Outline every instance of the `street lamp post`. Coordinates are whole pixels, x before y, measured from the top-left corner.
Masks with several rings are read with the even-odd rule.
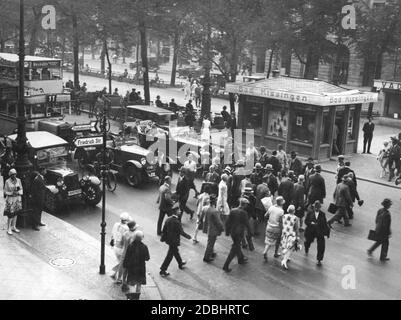
[[[107,105],[108,99],[104,98],[104,102],[103,113],[100,118],[101,123],[100,127],[103,135],[102,162],[101,168],[102,180],[102,211],[101,232],[101,260],[100,264],[99,273],[103,275],[106,273],[105,260],[105,246],[106,224],[105,216],[106,196],[106,165],[106,146],[108,126],[107,115]]]
[[[25,93],[24,86],[24,70],[25,50],[24,27],[24,0],[20,0],[20,8],[19,53],[19,82],[18,103],[17,130],[17,136],[16,143],[14,147],[14,150],[17,155],[15,166],[24,188],[25,188],[28,175],[32,168],[32,164],[28,158],[28,152],[26,132],[26,122],[24,100]],[[27,210],[26,202],[24,199],[24,209]]]

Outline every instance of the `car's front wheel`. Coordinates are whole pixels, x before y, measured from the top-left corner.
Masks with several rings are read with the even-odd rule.
[[[83,192],[85,196],[85,203],[91,206],[96,206],[101,200],[102,196],[102,192],[100,186],[95,184],[90,183],[83,188]]]
[[[129,166],[126,171],[126,179],[128,184],[133,187],[137,188],[142,182],[142,176],[140,170],[135,167],[131,166]]]

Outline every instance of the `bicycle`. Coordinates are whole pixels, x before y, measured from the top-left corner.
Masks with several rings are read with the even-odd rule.
[[[106,167],[106,182],[105,184],[108,191],[113,192],[116,190],[117,186],[117,176],[110,168],[108,164]],[[84,170],[96,176],[97,177],[102,181],[102,176],[100,168],[100,165],[96,162],[93,164],[87,164]]]

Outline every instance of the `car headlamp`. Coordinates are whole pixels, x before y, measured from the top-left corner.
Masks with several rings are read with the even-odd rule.
[[[57,187],[63,187],[61,186],[65,185],[63,178],[58,178],[56,183]]]
[[[141,163],[143,166],[146,165],[147,161],[146,158],[142,158],[141,161]]]

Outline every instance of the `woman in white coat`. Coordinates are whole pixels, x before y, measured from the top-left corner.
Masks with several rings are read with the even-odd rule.
[[[218,195],[217,202],[216,206],[219,211],[221,214],[221,218],[224,224],[227,219],[230,213],[230,209],[228,203],[228,189],[227,185],[228,179],[228,175],[226,174],[222,174],[220,184],[219,182],[218,191]]]

